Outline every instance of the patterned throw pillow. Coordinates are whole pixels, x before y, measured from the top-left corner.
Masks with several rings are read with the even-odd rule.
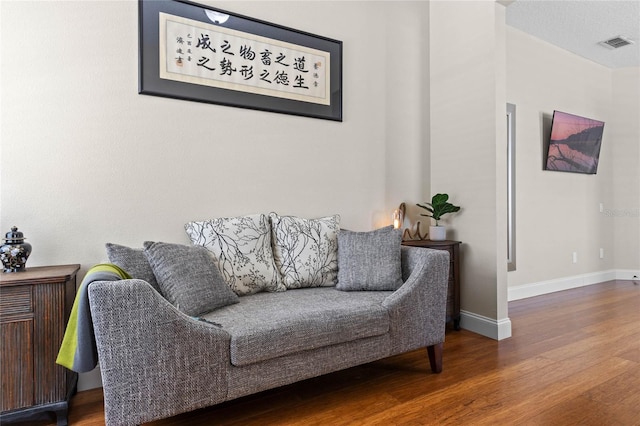
[[[188,315],[197,316],[227,305],[238,303],[238,297],[223,280],[218,271],[210,253],[204,248],[184,245],[158,242],[144,242],[144,253],[147,258],[165,298],[179,310]]]
[[[346,230],[341,230],[338,236],[338,281],[336,289],[346,291],[357,291],[361,290],[378,291],[397,290],[402,284],[401,253],[402,231],[390,226],[369,232],[354,232]]]
[[[275,261],[287,289],[309,287],[332,286],[336,285],[338,268],[337,257],[337,237],[339,229],[340,216],[336,215],[317,219],[306,219],[289,216],[280,216],[275,213],[270,213],[271,224],[273,237],[273,249]]]
[[[228,218],[220,218],[198,222],[191,222],[185,225],[185,230],[193,244],[207,248],[212,254],[223,277],[235,293],[240,296],[256,293],[262,291],[282,291],[287,290],[282,283],[274,261],[271,240],[271,232],[268,217],[264,214],[257,214],[242,217]]]

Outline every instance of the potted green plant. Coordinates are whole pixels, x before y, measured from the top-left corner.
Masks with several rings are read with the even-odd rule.
[[[428,214],[421,214],[421,216],[432,217],[435,221],[435,226],[430,226],[429,231],[430,239],[436,241],[446,240],[446,228],[439,225],[439,220],[445,215],[451,213],[458,212],[461,208],[448,202],[449,198],[449,194],[442,194],[438,193],[432,197],[431,203],[417,204],[417,206],[426,210],[430,213]]]

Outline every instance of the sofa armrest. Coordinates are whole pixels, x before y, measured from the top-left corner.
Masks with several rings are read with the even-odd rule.
[[[104,281],[93,282],[89,287],[89,299],[104,389],[105,417],[107,425],[126,425],[137,424],[218,403],[227,398],[227,372],[229,363],[229,334],[214,325],[199,321],[183,314],[175,308],[143,280],[132,279],[112,282]]]
[[[449,268],[449,253],[445,251],[414,247],[402,246],[402,265],[404,284],[396,291],[387,297],[383,303],[390,313],[391,319],[391,333],[393,341],[393,353],[399,353],[444,342],[446,321],[446,310]]]

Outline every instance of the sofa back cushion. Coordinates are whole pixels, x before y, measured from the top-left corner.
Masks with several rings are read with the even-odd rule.
[[[265,213],[247,216],[226,218],[219,218],[203,221],[190,222],[185,225],[185,231],[194,245],[203,246],[213,254],[216,264],[224,279],[236,294],[240,296],[265,291],[282,291],[286,290],[282,282],[274,261],[269,220]]]

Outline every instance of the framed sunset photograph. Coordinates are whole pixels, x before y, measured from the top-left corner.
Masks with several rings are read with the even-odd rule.
[[[596,174],[598,165],[604,126],[604,122],[563,112],[555,110],[553,114],[549,144],[545,164],[545,170],[591,174]]]

